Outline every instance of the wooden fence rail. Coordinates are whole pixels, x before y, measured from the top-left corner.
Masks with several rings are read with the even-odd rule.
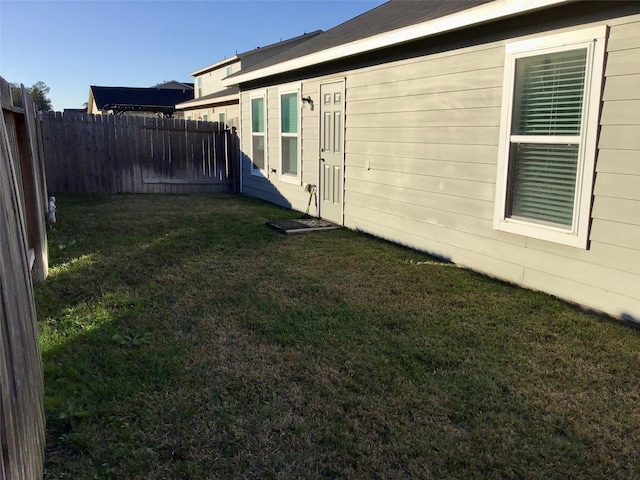
[[[0,77],[0,98],[2,109],[0,117],[0,479],[42,479],[45,438],[45,421],[43,405],[43,380],[32,281],[43,281],[47,274],[47,243],[45,223],[46,192],[43,163],[37,138],[34,105],[28,92],[22,86],[21,95],[21,106],[14,106],[8,83]]]
[[[237,192],[239,188],[238,141],[235,131],[221,128],[217,122],[200,122],[178,119],[128,116],[76,114],[63,114],[59,112],[44,112],[40,117],[49,192],[155,193]]]

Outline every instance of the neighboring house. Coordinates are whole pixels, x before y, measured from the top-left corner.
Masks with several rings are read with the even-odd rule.
[[[614,316],[640,321],[640,2],[542,0],[392,1],[226,79],[223,85],[240,87],[242,168],[243,193],[303,211],[309,202],[308,184],[319,186],[316,216],[442,257],[491,276],[545,292]]]
[[[191,83],[185,83],[172,80],[155,85],[151,88],[172,89],[182,89],[193,90],[195,84]]]
[[[87,113],[92,114],[122,114],[144,116],[164,116],[181,118],[181,112],[176,112],[176,104],[193,97],[193,85],[172,81],[148,88],[91,86],[90,89]]]
[[[273,44],[236,55],[193,72],[189,75],[194,76],[194,94],[192,99],[179,104],[175,107],[183,111],[186,119],[205,121],[217,121],[234,127],[238,127],[239,109],[239,89],[235,86],[225,87],[222,82],[228,76],[238,72],[242,69],[250,67],[270,57],[289,49],[318,35],[322,31],[316,31]]]
[[[82,115],[87,113],[87,109],[85,108],[77,109],[69,108],[65,108],[63,111],[64,116],[69,115]]]

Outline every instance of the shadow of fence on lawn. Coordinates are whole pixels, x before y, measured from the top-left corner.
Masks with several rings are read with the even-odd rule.
[[[269,216],[255,216],[263,202],[232,196],[202,196],[202,207],[185,215],[172,215],[170,206],[192,197],[151,195],[139,200],[144,212],[139,212],[140,220],[156,211],[157,215],[144,227],[130,225],[132,214],[123,215],[123,224],[104,219],[103,211],[122,209],[121,197],[96,196],[83,207],[82,218],[66,217],[65,202],[74,203],[77,197],[64,195],[59,199],[60,223],[50,238],[53,267],[48,281],[36,289],[45,380],[45,405],[48,422],[46,468],[53,479],[59,457],[76,459],[64,466],[74,465],[78,470],[66,473],[78,479],[93,475],[106,479],[128,462],[151,454],[148,433],[155,430],[162,418],[149,414],[157,404],[157,399],[180,387],[184,372],[184,359],[189,347],[198,341],[192,336],[193,322],[206,315],[215,315],[219,305],[204,303],[203,299],[229,267],[224,258],[250,255],[253,249],[278,239],[280,235],[264,225]],[[161,441],[155,454],[172,459],[170,438],[166,445]],[[208,269],[208,277],[201,278],[203,263]],[[283,217],[296,215],[283,209]],[[273,213],[275,207],[267,206],[265,211]]]

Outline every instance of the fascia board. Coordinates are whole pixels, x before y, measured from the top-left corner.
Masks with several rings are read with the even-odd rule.
[[[177,104],[176,104],[175,108],[191,108],[195,107],[208,105],[225,102],[233,100],[239,99],[239,93],[236,93],[225,96],[211,98],[205,99],[199,99],[191,100]]]
[[[433,20],[383,33],[343,45],[337,46],[301,57],[266,67],[262,69],[232,76],[222,82],[224,86],[230,86],[282,73],[384,48],[410,41],[428,37],[454,30],[537,10],[560,4],[574,2],[578,0],[496,0],[496,1]]]

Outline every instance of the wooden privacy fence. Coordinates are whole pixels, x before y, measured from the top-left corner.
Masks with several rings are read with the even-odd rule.
[[[216,122],[199,122],[189,120],[118,115],[63,114],[59,112],[43,112],[40,117],[49,192],[155,193],[180,193],[235,192],[239,191],[239,145],[235,130],[224,129]]]
[[[43,379],[32,280],[41,281],[46,278],[48,262],[45,221],[46,191],[43,163],[36,131],[35,109],[29,93],[21,87],[21,106],[14,105],[7,82],[0,78],[0,98],[2,109],[0,120],[0,479],[42,479],[45,438],[45,424],[43,404]]]

